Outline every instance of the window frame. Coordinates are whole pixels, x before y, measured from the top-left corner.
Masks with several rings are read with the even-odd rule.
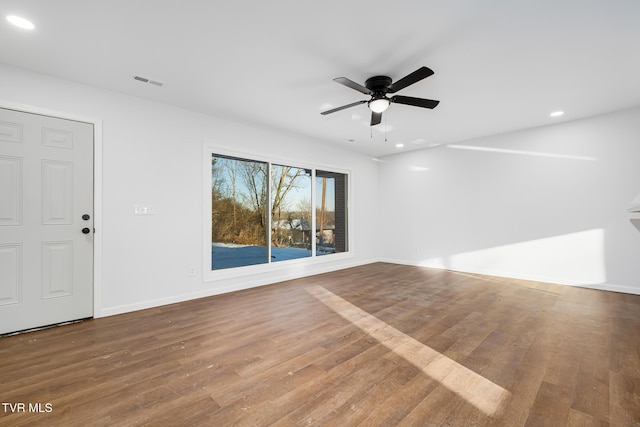
[[[203,227],[203,281],[206,282],[249,275],[280,271],[293,268],[339,261],[353,258],[352,215],[352,171],[347,169],[293,159],[266,155],[258,153],[251,153],[241,152],[205,142],[203,146],[203,198],[204,204]],[[345,203],[347,227],[347,246],[344,252],[321,255],[316,255],[316,238],[311,239],[311,256],[302,258],[273,262],[269,259],[267,263],[211,270],[212,201],[211,196],[211,160],[213,155],[217,155],[258,162],[264,162],[268,164],[269,186],[271,181],[272,165],[283,165],[312,170],[311,200],[312,206],[312,230],[316,224],[316,190],[315,179],[317,170],[342,174],[346,175],[346,199]],[[271,220],[270,216],[271,200],[271,191],[269,195],[267,234],[267,248],[269,258],[271,254]]]

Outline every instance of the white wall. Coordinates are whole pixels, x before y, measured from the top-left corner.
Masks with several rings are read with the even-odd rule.
[[[96,237],[102,244],[99,249],[96,317],[254,286],[369,262],[376,257],[371,232],[377,220],[371,214],[377,206],[376,178],[377,167],[368,157],[341,150],[312,140],[267,129],[240,124],[148,101],[0,65],[0,105],[24,105],[75,116],[100,119],[102,123],[102,212],[97,212],[102,224]],[[314,165],[351,171],[351,256],[332,263],[326,256],[320,262],[280,263],[265,272],[250,275],[236,274],[211,282],[205,282],[202,275],[207,266],[203,261],[203,144],[218,145],[222,148]],[[152,216],[134,216],[134,204],[151,204],[158,213]],[[197,278],[187,277],[189,266],[197,266]]]
[[[398,262],[486,274],[528,279],[636,293],[640,293],[640,230],[633,225],[627,210],[633,197],[640,191],[640,108],[598,117],[470,141],[453,147],[445,146],[386,157],[379,165],[380,206],[382,258]]]

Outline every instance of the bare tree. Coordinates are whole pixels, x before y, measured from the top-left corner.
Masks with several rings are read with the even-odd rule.
[[[294,200],[290,195],[294,189],[307,186],[307,183],[300,183],[300,177],[310,176],[310,170],[287,166],[272,165],[270,179],[268,163],[221,157],[212,158],[212,221],[215,237],[221,241],[251,244],[266,244],[267,224],[271,223],[273,244],[283,244],[286,240],[291,241],[296,221],[303,219],[298,212],[292,211]],[[267,217],[269,197],[271,202],[270,217]],[[289,222],[289,231],[285,232],[287,218]],[[310,215],[311,208],[306,206],[307,216]]]
[[[231,188],[231,198],[234,202],[232,208],[232,222],[233,232],[237,234],[238,233],[237,218],[237,203],[235,202],[237,199],[236,185],[237,179],[237,161],[225,159],[223,166],[227,174]]]
[[[281,235],[281,222],[283,218],[288,218],[291,225],[291,216],[287,208],[288,201],[287,196],[292,190],[299,187],[297,183],[300,177],[311,175],[309,170],[289,166],[273,165],[271,175],[271,201],[272,199],[271,214],[272,242],[278,244],[282,244],[283,238]]]
[[[245,203],[252,208],[261,226],[265,228],[265,218],[267,198],[267,164],[255,162],[241,162],[241,176],[247,189],[247,193],[242,195]]]

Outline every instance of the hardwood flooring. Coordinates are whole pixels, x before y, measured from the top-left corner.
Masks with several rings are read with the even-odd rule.
[[[274,285],[18,335],[0,338],[0,425],[5,426],[406,426],[640,426],[640,296],[381,263],[377,263]]]

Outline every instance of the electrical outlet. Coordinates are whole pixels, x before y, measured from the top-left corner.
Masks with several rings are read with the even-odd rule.
[[[190,266],[188,270],[188,273],[189,277],[195,277],[196,275],[196,267],[192,266]]]

